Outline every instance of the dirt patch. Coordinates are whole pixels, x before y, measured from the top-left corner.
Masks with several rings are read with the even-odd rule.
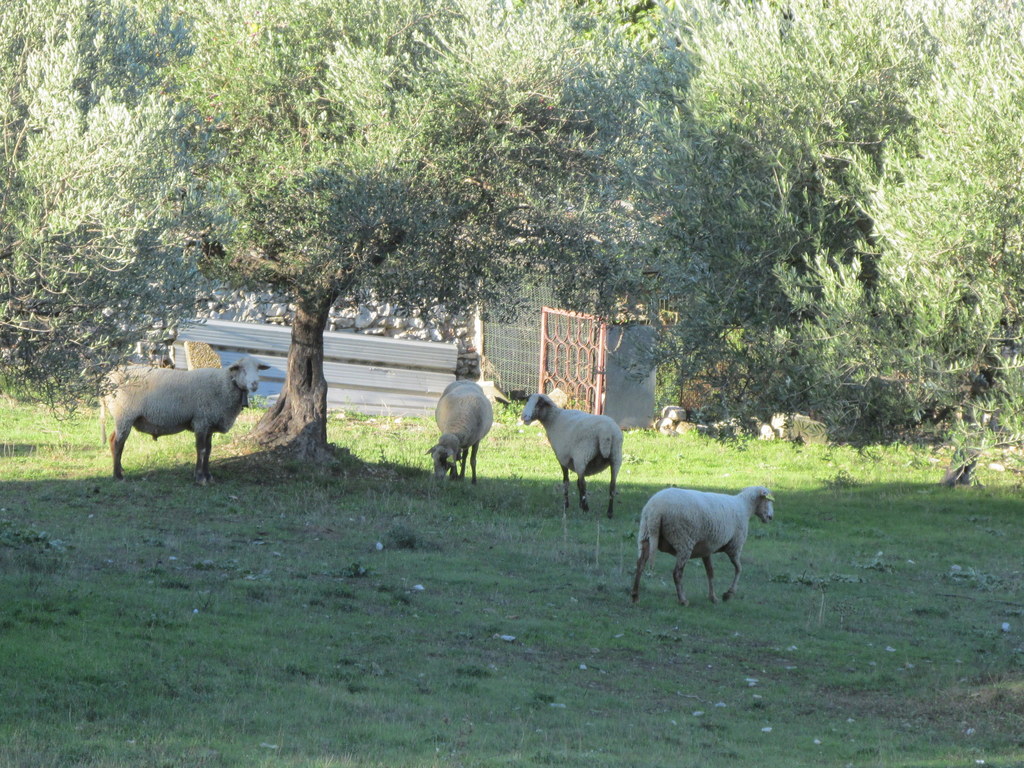
[[[332,460],[314,468],[309,464],[298,461],[287,448],[254,449],[253,444],[245,440],[238,440],[218,449],[220,454],[215,460],[216,466],[257,485],[273,485],[293,480],[314,469],[320,473],[326,473],[335,477],[363,476],[372,477],[379,473],[379,469],[360,460],[344,447],[332,446]]]

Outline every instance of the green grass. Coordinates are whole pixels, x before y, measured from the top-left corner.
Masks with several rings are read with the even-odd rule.
[[[974,766],[1024,766],[1024,558],[1021,486],[1013,473],[982,472],[983,487],[954,490],[938,487],[946,459],[922,448],[883,446],[860,449],[627,433],[616,518],[603,518],[606,476],[590,481],[593,512],[561,514],[560,471],[540,430],[501,419],[480,449],[480,484],[433,482],[426,454],[437,433],[430,420],[339,418],[330,423],[331,442],[348,449],[332,468],[308,468],[249,450],[232,440],[252,427],[255,412],[213,446],[212,487],[192,486],[192,435],[153,440],[134,433],[125,450],[125,482],[114,481],[93,413],[62,423],[39,410],[5,400],[0,414],[0,766],[418,766]],[[753,520],[737,599],[714,606],[707,603],[700,563],[686,569],[689,608],[675,604],[670,557],[659,554],[634,606],[629,600],[639,510],[652,492],[671,484],[730,492],[763,482],[776,492],[776,521],[766,527]],[[732,577],[727,559],[717,556],[719,593]]]

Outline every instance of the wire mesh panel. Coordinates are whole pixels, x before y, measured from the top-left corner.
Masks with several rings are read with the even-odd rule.
[[[576,408],[598,414],[603,413],[604,403],[607,344],[607,327],[598,317],[543,307],[541,319],[539,381],[539,391],[549,393],[558,390],[565,394],[567,407]]]
[[[492,380],[506,395],[523,397],[538,390],[538,379],[537,374],[540,356],[541,307],[553,302],[553,292],[547,285],[524,287],[516,307],[507,306],[486,308],[483,315],[483,351],[485,362],[484,377]]]

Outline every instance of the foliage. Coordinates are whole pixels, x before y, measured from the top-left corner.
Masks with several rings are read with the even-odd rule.
[[[95,379],[128,354],[152,324],[169,323],[189,312],[198,277],[187,240],[196,227],[194,215],[202,203],[193,177],[206,157],[195,116],[176,101],[165,80],[167,68],[190,55],[191,43],[184,29],[165,8],[145,22],[129,7],[116,2],[39,0],[1,4],[0,16],[0,138],[3,154],[0,172],[0,369],[12,384],[24,386],[54,403],[70,403],[95,387]]]
[[[576,287],[590,276],[608,277],[609,263],[600,237],[612,237],[624,211],[613,206],[620,190],[608,156],[617,145],[629,145],[628,76],[607,44],[580,38],[566,9],[558,4],[498,5],[480,0],[443,3],[415,0],[387,3],[276,0],[261,4],[197,3],[185,6],[197,29],[198,49],[178,78],[194,100],[218,126],[225,159],[220,171],[231,190],[235,228],[210,248],[209,270],[253,284],[272,285],[314,308],[343,294],[367,289],[417,305],[441,301],[462,309],[491,294],[512,292],[516,277],[538,263],[578,278],[556,280],[579,303],[585,292]]]
[[[952,484],[969,484],[976,481],[975,473],[979,462],[1006,449],[1024,445],[1024,410],[1021,406],[1024,401],[1024,373],[1017,360],[1010,359],[1005,362],[1010,366],[989,386],[984,387],[966,408],[955,413],[947,437],[953,449],[947,481]]]
[[[1020,9],[984,3],[809,2],[779,7],[767,4],[699,2],[673,16],[678,49],[661,90],[669,104],[657,115],[669,152],[656,193],[665,203],[664,290],[680,317],[671,344],[683,379],[701,378],[718,390],[722,409],[733,413],[808,410],[829,422],[834,434],[885,434],[948,415],[970,398],[970,383],[979,375],[998,375],[1004,348],[1019,337],[1020,238],[1023,219],[1015,202],[1020,183],[1020,128],[1023,124],[1018,76],[999,73],[1021,71]]]
[[[20,528],[8,520],[0,518],[0,545],[12,548],[29,548],[41,551],[49,549],[58,552],[64,551],[64,543],[59,540],[52,538],[46,531],[40,531],[30,528]]]
[[[1024,711],[1019,474],[986,472],[985,487],[952,491],[938,486],[934,451],[894,445],[861,449],[752,441],[730,443],[630,430],[615,519],[561,510],[560,474],[542,430],[499,421],[481,446],[479,483],[433,482],[425,450],[437,436],[431,419],[331,418],[331,439],[351,448],[356,459],[342,471],[284,463],[271,454],[246,454],[225,435],[214,449],[216,486],[190,484],[190,434],[128,444],[138,473],[123,483],[109,479],[109,456],[97,439],[95,417],[56,421],[40,409],[11,405],[0,438],[0,541],[0,580],[1,678],[0,766],[32,766],[376,766],[695,766],[1021,765],[1020,718]],[[683,576],[696,597],[685,610],[675,603],[669,555],[657,554],[636,606],[629,601],[638,512],[650,494],[671,483],[721,492],[768,482],[778,499],[772,525],[752,524],[737,599],[713,607],[703,599],[704,569],[692,562]],[[37,550],[39,531],[66,544],[63,551]],[[715,555],[719,583],[732,572],[724,555]],[[251,428],[256,416],[246,412],[236,430]]]

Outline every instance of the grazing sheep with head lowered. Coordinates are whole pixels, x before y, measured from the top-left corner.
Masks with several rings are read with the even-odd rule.
[[[448,473],[451,479],[464,479],[468,454],[472,472],[472,483],[476,485],[476,458],[479,444],[493,424],[493,409],[490,401],[479,385],[471,381],[461,380],[450,383],[444,390],[435,410],[435,419],[442,433],[436,445],[426,452],[433,457],[435,479],[439,479]],[[461,470],[457,465],[461,461]]]
[[[562,469],[564,510],[569,508],[569,470],[577,473],[577,484],[581,509],[587,512],[588,508],[585,478],[609,468],[611,473],[607,517],[612,518],[617,475],[622,461],[623,434],[617,423],[608,416],[590,414],[577,410],[560,408],[546,395],[537,393],[530,396],[521,416],[523,423],[529,424],[536,420],[543,425],[549,442]]]
[[[688,605],[682,583],[683,572],[688,559],[700,557],[703,561],[708,583],[708,597],[713,604],[719,602],[714,590],[711,554],[725,551],[735,568],[734,580],[722,598],[727,600],[734,596],[741,570],[740,554],[747,536],[750,516],[755,515],[766,524],[773,519],[773,497],[767,487],[753,486],[732,495],[676,488],[663,489],[652,496],[642,510],[638,534],[638,560],[631,595],[633,602],[638,601],[641,575],[649,559],[659,550],[677,557],[673,574],[679,604]]]
[[[101,400],[101,416],[105,440],[105,413],[109,412],[115,422],[109,441],[113,462],[114,478],[123,479],[121,460],[124,445],[133,427],[156,438],[188,430],[195,434],[196,450],[195,483],[204,485],[212,481],[209,466],[212,432],[225,433],[232,427],[239,412],[248,405],[249,393],[258,390],[259,371],[269,368],[246,354],[227,368],[204,368],[192,370],[162,369],[133,366],[113,373],[110,378],[115,389]]]

